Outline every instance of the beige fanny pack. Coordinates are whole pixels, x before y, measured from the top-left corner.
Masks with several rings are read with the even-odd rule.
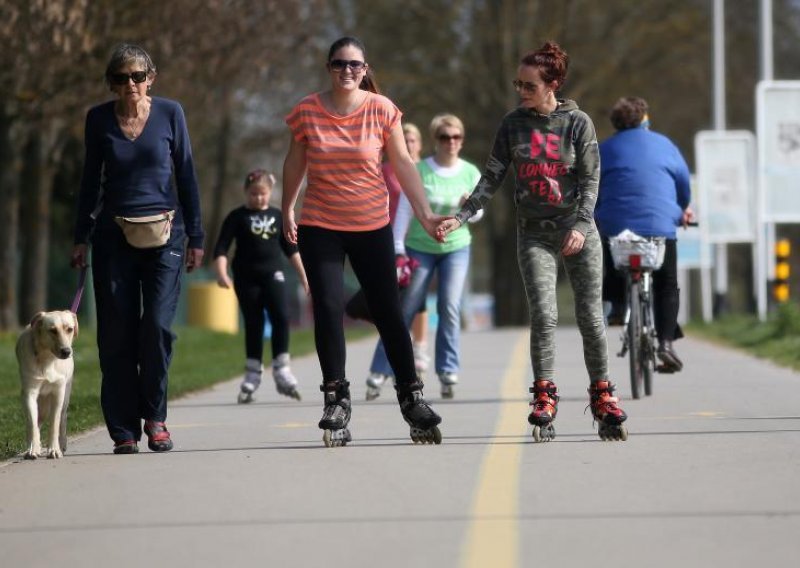
[[[175,215],[175,211],[171,210],[155,215],[140,217],[126,217],[116,216],[115,221],[121,228],[128,243],[133,247],[143,249],[160,247],[166,244],[169,240],[171,232],[172,221]]]

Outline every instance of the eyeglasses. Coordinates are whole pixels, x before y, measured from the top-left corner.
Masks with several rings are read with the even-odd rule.
[[[329,62],[330,69],[337,72],[342,71],[345,67],[349,67],[352,71],[357,72],[361,71],[366,65],[365,61],[353,60],[348,60],[334,59]]]
[[[517,91],[523,90],[527,92],[533,92],[538,88],[534,83],[521,81],[519,80],[514,80],[512,83],[514,87]]]
[[[455,134],[451,135],[447,134],[438,134],[436,138],[441,142],[460,141],[464,138],[462,134]]]
[[[116,85],[126,85],[131,79],[136,85],[147,81],[147,71],[134,71],[129,74],[123,73],[114,73],[110,75],[110,82]]]

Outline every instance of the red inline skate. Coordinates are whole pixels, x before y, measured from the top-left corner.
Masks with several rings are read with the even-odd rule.
[[[552,381],[546,380],[536,380],[533,385],[529,390],[533,395],[533,399],[530,405],[532,408],[527,420],[533,427],[532,436],[536,442],[547,442],[551,440],[555,437],[555,431],[553,423],[557,413],[557,406],[559,399],[558,391],[556,386]]]
[[[598,423],[598,433],[601,439],[605,441],[627,440],[628,434],[627,430],[623,424],[627,417],[626,413],[618,406],[619,398],[612,395],[616,387],[609,380],[595,381],[588,390],[590,397],[590,406],[593,417]]]

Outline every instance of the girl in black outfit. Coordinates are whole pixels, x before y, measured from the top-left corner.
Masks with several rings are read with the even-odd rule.
[[[249,173],[244,181],[245,205],[230,212],[224,221],[214,251],[214,263],[218,285],[224,288],[234,287],[245,322],[246,371],[238,399],[240,403],[252,402],[255,390],[259,387],[262,375],[263,338],[266,308],[272,328],[271,340],[273,376],[278,393],[300,400],[296,379],[289,369],[289,323],[285,282],[283,255],[287,257],[297,272],[304,289],[308,294],[308,284],[296,245],[289,243],[284,236],[281,210],[268,205],[275,177],[261,169]],[[232,263],[234,282],[229,279],[227,253],[233,240],[236,240],[236,254]]]

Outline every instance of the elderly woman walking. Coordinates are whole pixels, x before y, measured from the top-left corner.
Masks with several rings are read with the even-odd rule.
[[[89,109],[86,119],[85,136],[85,156],[72,255],[72,266],[86,267],[90,242],[93,250],[92,268],[97,310],[97,339],[102,377],[101,402],[104,418],[117,455],[137,453],[142,431],[148,436],[148,447],[155,452],[169,451],[174,446],[166,426],[168,373],[174,337],[171,327],[176,313],[183,266],[190,272],[202,263],[204,233],[201,223],[200,202],[189,137],[182,108],[177,102],[148,94],[156,78],[156,68],[149,54],[138,45],[122,44],[113,51],[104,76],[115,99]]]

